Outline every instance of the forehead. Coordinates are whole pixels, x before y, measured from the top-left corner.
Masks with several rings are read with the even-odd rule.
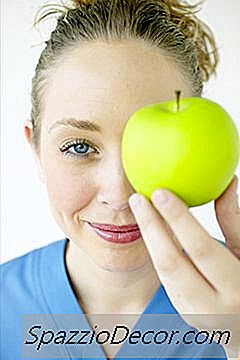
[[[128,117],[139,108],[147,104],[168,100],[175,97],[174,89],[182,89],[182,96],[190,96],[190,91],[175,63],[159,50],[137,40],[122,40],[109,43],[103,42],[86,43],[66,53],[56,68],[52,70],[44,98],[42,116],[43,125],[48,127],[61,118],[80,118],[95,119],[97,123],[103,122],[103,126],[109,119],[113,122],[122,122],[123,127]]]

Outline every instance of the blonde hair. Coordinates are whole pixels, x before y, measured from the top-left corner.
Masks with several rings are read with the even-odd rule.
[[[37,15],[35,23],[39,23],[44,19],[52,15],[58,15],[56,28],[52,31],[50,39],[46,42],[46,46],[39,59],[32,83],[32,109],[31,116],[34,132],[34,140],[37,145],[40,129],[40,114],[41,102],[45,87],[49,77],[49,72],[57,63],[65,52],[86,41],[124,39],[128,38],[141,39],[155,47],[164,50],[179,66],[183,75],[188,81],[191,87],[193,96],[201,96],[204,82],[208,81],[211,75],[216,73],[216,69],[219,59],[216,43],[212,32],[208,25],[199,19],[196,14],[200,9],[202,2],[192,5],[182,0],[74,0],[68,4],[43,6]]]

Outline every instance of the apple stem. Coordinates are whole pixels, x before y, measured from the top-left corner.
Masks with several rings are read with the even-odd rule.
[[[179,111],[180,107],[180,99],[181,91],[179,90],[175,90],[176,97],[177,107],[177,111]]]

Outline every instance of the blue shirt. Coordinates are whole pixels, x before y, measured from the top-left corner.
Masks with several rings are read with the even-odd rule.
[[[5,263],[1,265],[1,343],[0,358],[6,360],[22,359],[22,344],[26,337],[22,335],[22,315],[27,314],[78,314],[84,316],[83,311],[78,302],[69,281],[66,269],[65,260],[65,249],[68,239],[63,239],[42,247]],[[154,294],[146,306],[144,310],[143,314],[178,314],[177,310],[173,306],[167,294],[163,285],[161,285]],[[226,359],[226,354],[221,346],[217,344],[218,353],[220,358]],[[204,352],[201,346],[201,350],[196,350],[193,357],[200,359]],[[124,347],[122,346],[114,359],[121,359],[121,352]],[[84,354],[79,359],[87,358]],[[71,359],[72,357],[68,355],[65,359]],[[104,353],[102,350],[102,358],[105,359]],[[33,336],[29,339],[35,340]]]

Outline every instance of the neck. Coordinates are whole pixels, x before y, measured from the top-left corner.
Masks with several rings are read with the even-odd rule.
[[[84,252],[73,243],[73,241],[68,241],[66,249],[66,264],[71,283],[80,305],[85,313],[120,313],[142,313],[149,301],[160,285],[159,279],[150,260],[142,267],[133,271],[111,271],[100,267]]]

